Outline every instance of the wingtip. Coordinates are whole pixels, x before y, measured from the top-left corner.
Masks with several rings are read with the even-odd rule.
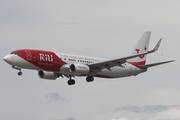
[[[176,61],[174,60],[169,60],[171,61],[167,61],[167,63],[174,62]]]
[[[162,38],[161,38],[156,45],[154,49],[154,51],[158,51],[160,45],[162,40]]]

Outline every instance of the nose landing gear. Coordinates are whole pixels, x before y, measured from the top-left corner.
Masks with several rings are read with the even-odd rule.
[[[12,68],[19,70],[18,74],[19,76],[22,75],[21,68],[22,67],[16,66],[12,66]]]
[[[19,76],[23,74],[22,73],[20,70],[18,73]]]

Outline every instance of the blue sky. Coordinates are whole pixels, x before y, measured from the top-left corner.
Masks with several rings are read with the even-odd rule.
[[[180,67],[179,46],[180,12],[179,1],[175,0],[153,0],[149,1],[139,0],[134,1],[126,0],[99,0],[93,1],[53,0],[25,1],[21,0],[13,1],[8,1],[2,0],[0,3],[0,31],[1,51],[0,55],[2,59],[0,63],[1,67],[0,100],[0,119],[7,120],[74,120],[158,120],[176,120],[180,119],[180,104],[179,71]],[[152,31],[149,49],[152,49],[160,38],[163,38],[159,51],[163,56],[155,53],[147,56],[147,63],[151,63],[156,62],[175,59],[176,62],[156,67],[149,69],[146,73],[133,77],[110,79],[95,78],[95,82],[87,83],[84,77],[75,77],[76,85],[72,86],[67,85],[67,78],[60,78],[55,81],[42,80],[38,76],[37,71],[27,70],[23,70],[23,76],[16,75],[18,71],[13,69],[3,61],[3,57],[14,50],[26,48],[33,49],[49,50],[53,51],[113,59],[129,55],[140,38],[145,31]]]

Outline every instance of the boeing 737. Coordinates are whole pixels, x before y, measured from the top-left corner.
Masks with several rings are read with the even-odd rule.
[[[160,45],[162,39],[159,40],[156,46],[152,50],[148,51],[148,49],[150,38],[151,33],[152,32],[148,31],[143,34],[143,35],[135,47],[130,55],[125,57],[114,59],[109,60],[107,59],[99,58],[69,54],[60,53],[48,51],[40,50],[24,49],[16,50],[12,52],[4,57],[4,61],[11,65],[12,67],[13,68],[19,70],[18,75],[22,75],[21,69],[24,68],[24,69],[28,69],[37,70],[38,72],[39,77],[43,79],[54,80],[59,77],[66,77],[70,80],[67,81],[68,85],[75,85],[75,80],[71,78],[77,76],[85,76],[87,82],[91,82],[94,81],[94,77],[109,78],[117,78],[131,76],[135,76],[141,73],[146,72],[149,67],[151,67],[166,63],[173,62],[174,60],[149,64],[145,64],[147,55],[148,54],[152,53],[157,51]]]

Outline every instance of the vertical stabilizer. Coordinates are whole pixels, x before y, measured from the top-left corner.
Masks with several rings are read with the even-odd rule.
[[[151,33],[152,32],[148,31],[147,32],[146,31],[136,45],[131,54],[131,55],[135,55],[147,52],[148,50],[149,44]],[[147,55],[143,55],[129,60],[127,62],[136,66],[143,65],[145,65],[146,61],[146,59]]]

